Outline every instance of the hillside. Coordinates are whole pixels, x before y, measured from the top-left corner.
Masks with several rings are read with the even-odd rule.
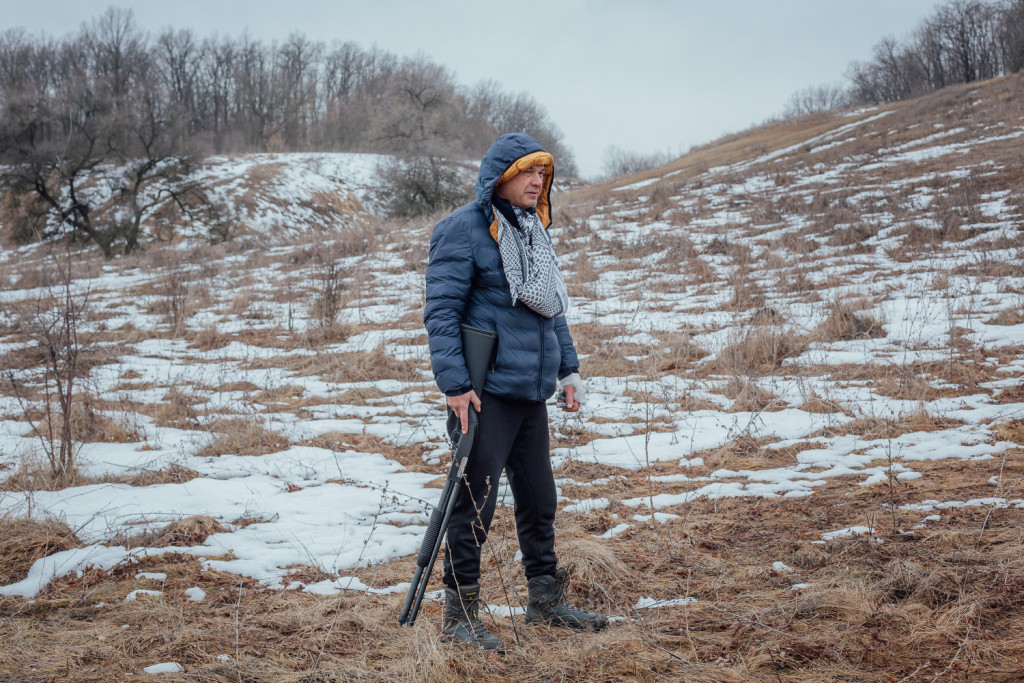
[[[401,224],[374,219],[369,194],[350,195],[371,211],[254,247],[252,239],[160,249],[116,260],[38,247],[2,252],[0,478],[0,634],[19,647],[0,652],[4,675],[102,680],[164,662],[179,663],[188,679],[505,680],[1014,680],[1024,666],[1021,610],[1024,580],[1024,271],[1024,78],[1018,75],[880,108],[776,122],[714,142],[648,174],[558,194],[552,232],[573,300],[569,318],[589,385],[585,411],[570,420],[552,410],[560,559],[575,564],[575,598],[618,619],[605,633],[562,635],[522,626],[524,584],[508,497],[484,551],[487,603],[511,654],[499,660],[437,644],[440,604],[431,601],[411,631],[395,623],[426,520],[447,468],[442,401],[431,380],[421,317],[426,245],[433,219]],[[271,213],[285,226],[309,222],[301,203],[278,190],[298,185],[292,164],[242,157],[216,171],[226,199],[248,208],[256,232]],[[55,485],[46,459],[56,442],[35,435],[61,429],[54,392],[68,366],[41,351],[53,340],[85,369],[69,431],[78,467],[71,481]],[[69,343],[60,326],[71,317],[79,341]]]

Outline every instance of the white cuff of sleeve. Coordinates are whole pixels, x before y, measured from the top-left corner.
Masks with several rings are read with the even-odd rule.
[[[564,378],[558,380],[559,391],[563,391],[566,386],[574,386],[574,400],[578,402],[582,405],[585,404],[586,394],[584,384],[578,372],[569,375]]]

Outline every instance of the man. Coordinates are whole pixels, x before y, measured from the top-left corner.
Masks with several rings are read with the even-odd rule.
[[[447,400],[449,435],[459,426],[465,434],[470,408],[479,412],[478,437],[448,529],[444,560],[445,606],[443,634],[455,641],[484,649],[503,650],[501,642],[478,619],[480,555],[495,510],[500,474],[505,471],[515,499],[515,518],[529,592],[526,621],[597,630],[607,625],[606,617],[569,606],[564,599],[568,573],[558,568],[554,548],[555,486],[550,461],[546,402],[559,386],[564,392],[564,411],[577,412],[584,401],[577,356],[564,316],[569,301],[546,228],[550,225],[550,197],[554,160],[531,136],[518,133],[503,135],[494,142],[481,162],[475,202],[460,208],[439,223],[433,231],[426,275],[426,300],[424,316],[435,379]],[[462,352],[460,324],[497,333],[497,347],[481,397],[473,391]]]

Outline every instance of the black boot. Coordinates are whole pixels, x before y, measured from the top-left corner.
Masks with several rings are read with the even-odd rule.
[[[528,583],[529,600],[525,619],[527,623],[543,623],[583,630],[600,630],[608,625],[608,619],[602,615],[575,608],[565,601],[565,593],[568,586],[568,571],[564,568],[557,569],[554,576],[548,575],[531,578]]]
[[[478,618],[479,600],[479,585],[461,586],[458,590],[446,587],[444,617],[442,634],[455,642],[486,650],[505,651],[502,641],[488,630]]]

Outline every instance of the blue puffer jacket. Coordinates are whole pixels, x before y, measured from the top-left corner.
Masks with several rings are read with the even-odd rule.
[[[439,388],[449,397],[470,391],[471,385],[462,352],[460,324],[496,331],[498,339],[496,356],[486,380],[485,390],[500,397],[543,402],[554,393],[557,379],[578,371],[577,355],[564,317],[545,318],[519,302],[513,305],[496,240],[490,228],[495,219],[490,198],[500,179],[515,174],[516,162],[529,163],[540,154],[550,160],[535,140],[528,135],[518,133],[501,136],[493,143],[482,161],[476,189],[477,201],[460,208],[437,225],[432,234],[426,280],[424,321],[428,334],[432,369]],[[546,228],[550,223],[550,172],[537,208]]]

